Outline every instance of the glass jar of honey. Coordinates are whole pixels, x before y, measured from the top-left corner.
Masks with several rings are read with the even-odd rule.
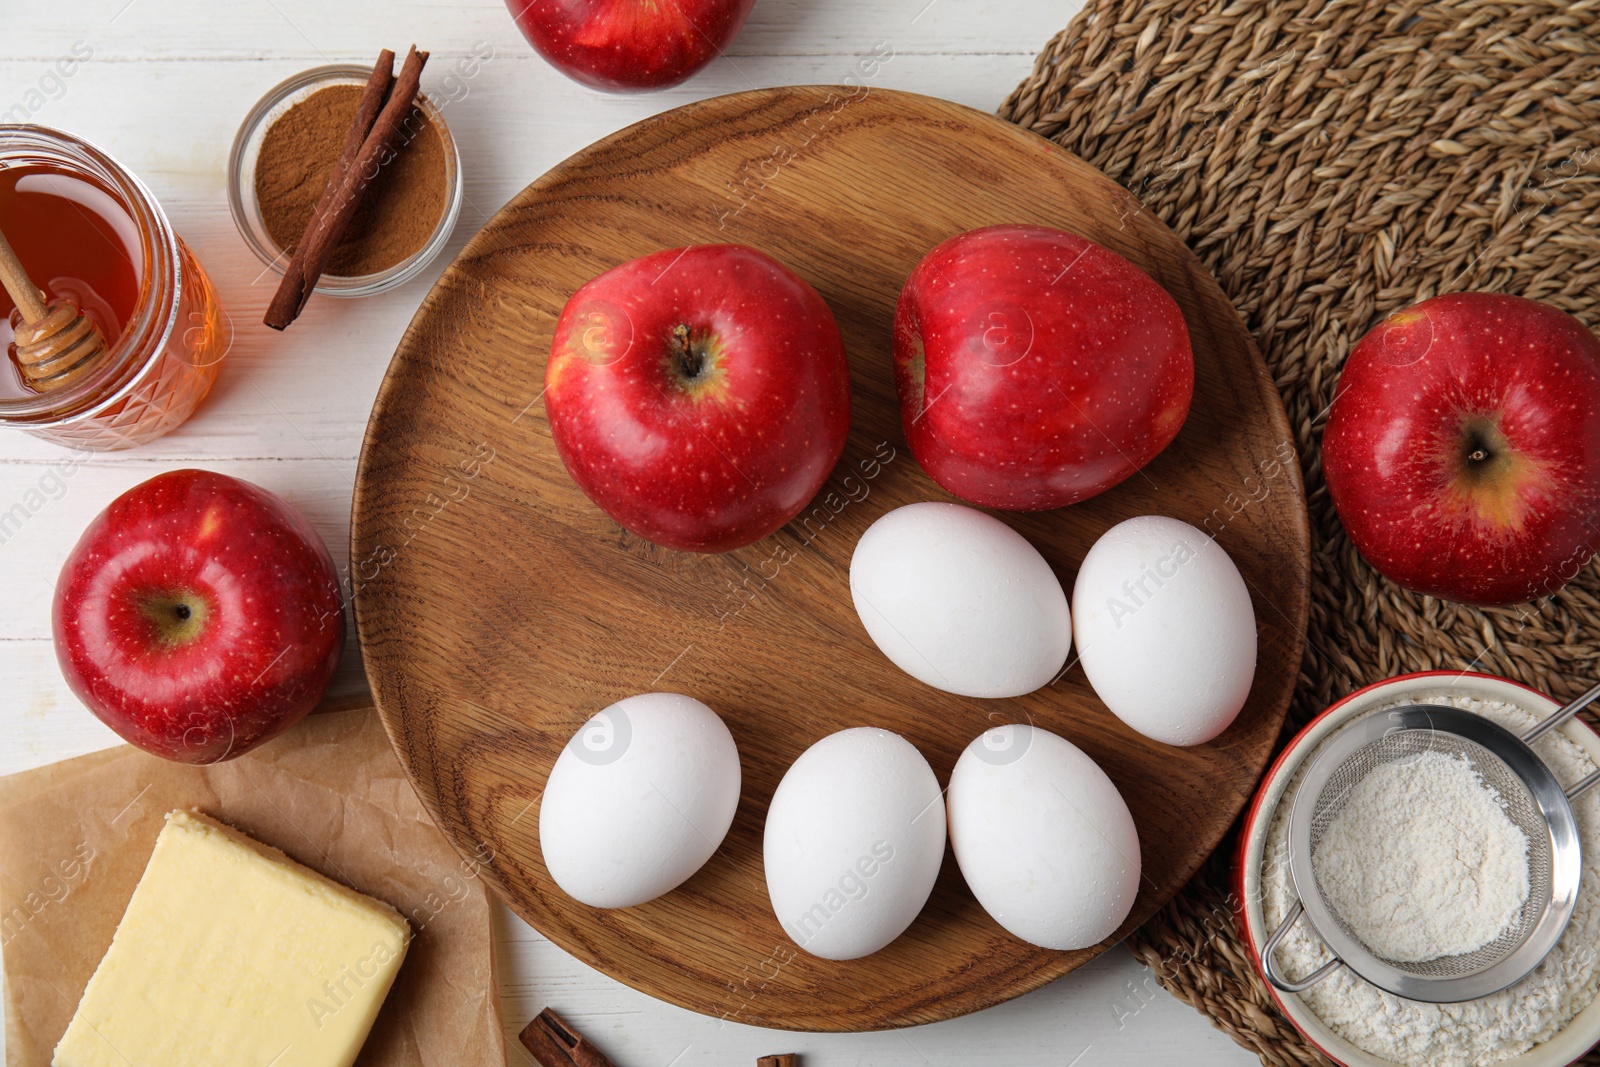
[[[16,358],[13,335],[21,317],[8,295],[0,292],[0,424],[79,449],[104,450],[127,448],[147,442],[183,423],[208,392],[231,342],[231,325],[207,276],[146,187],[102,150],[69,134],[33,125],[0,125],[0,227],[47,302],[70,300],[103,332],[108,349],[88,375],[59,389],[41,392],[25,379]]]

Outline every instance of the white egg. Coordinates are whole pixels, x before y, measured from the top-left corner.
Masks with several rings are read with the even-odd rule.
[[[1138,516],[1114,526],[1095,543],[1083,561],[1073,591],[1074,634],[1080,660],[1091,685],[1105,705],[1134,730],[1163,743],[1187,747],[1205,742],[1224,731],[1243,707],[1253,683],[1257,652],[1256,623],[1249,592],[1235,564],[1210,535],[1180,520],[1161,516]]]
[[[652,693],[627,697],[596,714],[573,737],[557,759],[544,790],[539,819],[540,843],[545,864],[558,887],[577,900],[593,907],[616,908],[639,905],[673,889],[694,874],[715,852],[731,825],[740,795],[741,773],[737,748],[725,723],[704,703],[680,694]]]
[[[876,520],[860,538],[851,560],[850,583],[854,605],[868,634],[883,653],[906,673],[936,688],[967,696],[993,698],[1022,696],[1051,682],[1063,667],[1072,642],[1071,617],[1066,596],[1048,563],[1026,539],[996,518],[974,509],[949,503],[921,502],[894,509]]]
[[[1088,755],[1059,736],[1025,724],[994,728],[969,744],[953,770],[947,797],[950,841],[964,878],[981,905],[1005,930],[1026,941],[1048,949],[1082,949],[1111,936],[1128,916],[1137,894],[1141,873],[1140,846],[1134,821],[1117,787]]]
[[[930,896],[942,859],[946,830],[943,798],[937,781],[925,758],[903,737],[883,729],[861,727],[834,733],[809,747],[786,772],[773,797],[765,825],[763,858],[771,905],[785,932],[804,950],[823,959],[842,960],[866,956],[888,945],[912,923]]]

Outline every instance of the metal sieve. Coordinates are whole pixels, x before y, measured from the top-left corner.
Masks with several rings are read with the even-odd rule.
[[[1262,949],[1262,968],[1269,982],[1283,992],[1298,993],[1316,984],[1342,966],[1381,989],[1407,999],[1435,1003],[1459,1002],[1486,996],[1510,986],[1532,972],[1556,945],[1571,919],[1581,875],[1581,847],[1571,801],[1600,781],[1600,769],[1565,790],[1529,745],[1600,697],[1600,684],[1519,737],[1484,717],[1460,708],[1416,704],[1366,716],[1335,734],[1308,768],[1291,810],[1288,837],[1289,868],[1298,899]],[[1393,961],[1370,950],[1327,901],[1317,881],[1315,858],[1328,828],[1350,798],[1356,784],[1377,767],[1427,752],[1466,759],[1482,780],[1499,795],[1507,815],[1528,839],[1529,896],[1519,916],[1496,940],[1472,952],[1417,962]],[[1298,981],[1283,976],[1273,959],[1276,949],[1301,915],[1336,957]]]

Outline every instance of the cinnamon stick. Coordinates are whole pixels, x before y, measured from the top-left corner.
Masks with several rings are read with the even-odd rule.
[[[519,1038],[540,1067],[613,1067],[610,1061],[580,1034],[551,1010],[546,1008],[520,1032]]]
[[[395,56],[393,51],[385,48],[381,52],[365,86],[346,138],[307,227],[308,234],[316,221],[326,215],[343,180],[358,156],[382,107],[389,96],[394,82],[393,67]],[[297,249],[306,243],[303,236]]]
[[[346,176],[356,161],[378,115],[389,95],[394,82],[393,68],[394,52],[385,48],[380,53],[359,100],[343,145],[293,254],[288,268],[264,320],[267,325],[281,330],[294,318],[293,314],[278,324],[272,311],[290,278],[302,276],[305,268],[305,254],[318,227],[326,224],[331,218],[333,205]]]
[[[391,158],[420,86],[420,75],[429,54],[412,46],[388,93],[359,146],[342,173],[337,165],[264,317],[264,323],[273,329],[283,330],[301,313],[328,261],[353,218],[372,179]],[[378,72],[384,61],[382,57],[365,89],[345,147],[349,147],[376,84],[383,81]],[[392,69],[393,52],[383,51]]]

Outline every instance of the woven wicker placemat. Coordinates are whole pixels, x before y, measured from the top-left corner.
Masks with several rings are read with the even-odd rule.
[[[1548,302],[1600,329],[1600,1],[1383,3],[1372,0],[1090,0],[1044,51],[999,114],[1083,157],[1132,191],[1206,262],[1236,305],[1276,379],[1298,442],[1312,519],[1312,594],[1307,653],[1283,740],[1331,701],[1367,683],[1417,669],[1472,669],[1504,675],[1566,700],[1600,676],[1600,565],[1593,561],[1562,592],[1532,604],[1483,611],[1409,593],[1386,581],[1362,561],[1343,532],[1326,492],[1319,459],[1320,434],[1342,361],[1355,341],[1386,314],[1441,292],[1494,289]],[[1129,940],[1161,982],[1270,1065],[1328,1063],[1280,1016],[1248,961],[1233,922],[1229,887],[1230,839],[1184,891]]]

